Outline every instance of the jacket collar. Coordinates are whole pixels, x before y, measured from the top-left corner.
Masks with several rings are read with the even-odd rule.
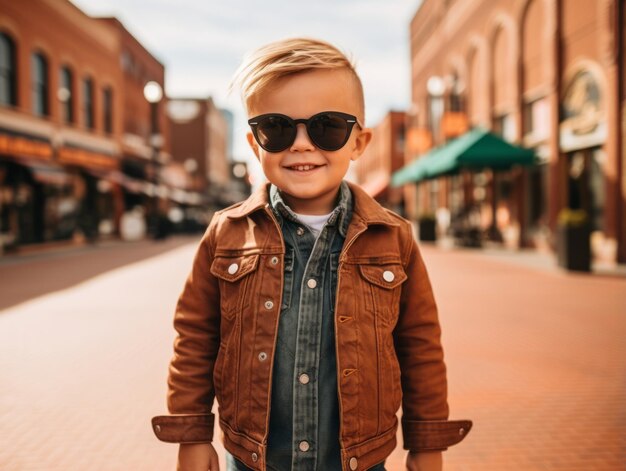
[[[339,190],[338,200],[336,206],[329,215],[327,223],[337,227],[341,235],[345,237],[347,233],[349,223],[353,212],[352,193],[348,186],[346,181],[342,181]],[[272,184],[269,188],[269,194],[270,204],[282,227],[284,218],[298,223],[302,223],[295,212],[285,203],[280,192],[276,186]]]
[[[398,226],[399,224],[382,206],[357,185],[348,181],[347,183],[353,195],[353,217],[356,216],[368,226],[378,224],[392,226]],[[234,219],[246,217],[254,212],[270,207],[269,196],[269,191],[270,183],[268,182],[259,187],[245,200],[238,206],[229,211],[228,217]]]
[[[380,205],[377,201],[368,194],[359,185],[349,182],[347,182],[354,199],[354,215],[358,216],[367,226],[379,224],[379,225],[400,226],[396,219],[389,214],[387,210]]]

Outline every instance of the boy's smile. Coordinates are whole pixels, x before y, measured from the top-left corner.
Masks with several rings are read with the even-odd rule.
[[[303,214],[328,214],[334,207],[338,190],[352,160],[356,160],[362,153],[371,138],[371,130],[355,125],[346,143],[340,149],[333,151],[322,150],[311,141],[304,123],[297,123],[294,143],[281,152],[269,152],[260,147],[252,132],[248,132],[248,141],[260,162],[267,179],[281,190],[284,199],[293,211]],[[333,111],[355,116],[362,122],[363,113],[354,80],[348,71],[340,69],[333,70],[315,70],[296,74],[281,78],[259,97],[248,112],[250,117],[273,113],[279,113],[293,119],[307,119],[323,111]]]
[[[298,163],[285,167],[289,170],[294,171],[298,174],[309,174],[323,166],[323,165],[312,164],[306,163]]]

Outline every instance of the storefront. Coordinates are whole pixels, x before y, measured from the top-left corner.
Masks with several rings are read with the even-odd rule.
[[[0,252],[10,251],[18,246],[23,245],[72,238],[73,219],[76,211],[77,201],[73,194],[74,177],[53,161],[53,149],[49,140],[43,137],[14,132],[0,128]]]
[[[584,210],[587,216],[592,233],[592,250],[595,257],[613,259],[616,253],[606,253],[616,251],[616,241],[612,241],[607,237],[606,222],[606,172],[605,168],[607,161],[605,146],[607,138],[607,126],[602,93],[598,78],[589,69],[581,68],[566,81],[562,103],[563,112],[560,127],[560,143],[562,156],[561,175],[564,192],[564,206],[571,209]]]
[[[150,207],[150,193],[148,190],[148,184],[153,181],[151,168],[152,164],[149,160],[129,155],[126,155],[121,162],[121,171],[124,177],[125,184],[123,197],[125,210],[130,211],[138,207],[142,207],[146,209]]]
[[[58,149],[57,159],[61,163],[75,175],[74,195],[80,203],[78,207],[76,225],[81,236],[88,240],[113,236],[119,232],[119,222],[123,209],[123,192],[117,178],[119,165],[116,157],[98,150],[90,149],[68,142]]]

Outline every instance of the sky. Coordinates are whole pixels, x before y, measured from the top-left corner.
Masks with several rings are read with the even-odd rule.
[[[409,23],[422,0],[313,0],[309,2],[277,0],[71,0],[90,16],[115,16],[166,68],[165,90],[168,97],[212,97],[218,106],[230,109],[234,114],[234,134],[233,153],[236,160],[255,161],[246,141],[247,119],[237,91],[228,94],[228,86],[245,53],[274,40],[296,36],[316,37],[333,43],[354,59],[365,90],[366,126],[375,126],[389,110],[407,109],[410,99]]]

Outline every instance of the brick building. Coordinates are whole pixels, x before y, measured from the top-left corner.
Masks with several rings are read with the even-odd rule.
[[[69,2],[46,0],[26,3],[0,0],[0,41],[2,68],[0,76],[0,221],[1,247],[11,247],[25,244],[71,238],[76,226],[90,239],[100,230],[113,233],[116,220],[123,208],[120,187],[100,182],[99,175],[119,168],[120,140],[122,133],[122,102],[119,92],[122,86],[122,78],[118,65],[119,40],[109,28],[91,19]]]
[[[229,153],[231,148],[230,132],[230,116],[216,106],[211,98],[178,98],[170,100],[167,106],[167,116],[171,133],[171,143],[172,160],[181,163],[191,169],[194,182],[194,189],[207,195],[211,202],[219,206],[233,202],[229,195],[230,183],[232,179],[231,160]]]
[[[542,163],[529,169],[516,168],[499,174],[495,185],[492,171],[470,172],[405,186],[405,194],[411,215],[439,208],[448,208],[452,216],[464,206],[474,204],[481,208],[482,225],[492,224],[489,201],[497,201],[496,223],[505,233],[516,237],[521,245],[553,247],[558,214],[564,208],[586,209],[593,227],[592,244],[596,257],[612,261],[626,262],[626,174],[624,142],[626,107],[624,99],[625,0],[603,0],[596,2],[577,0],[425,0],[411,21],[412,108],[408,118],[407,161],[417,158],[432,145],[440,144],[468,128],[482,125],[509,141],[535,149]]]
[[[117,18],[97,18],[97,20],[110,26],[117,34],[119,47],[118,54],[123,80],[120,92],[123,109],[123,118],[121,142],[121,169],[127,177],[150,181],[154,181],[159,168],[166,164],[170,158],[170,133],[165,111],[167,100],[165,96],[165,69],[162,63],[156,58],[131,34]],[[149,82],[156,82],[160,87],[163,94],[162,98],[153,105],[149,103],[144,95],[144,87]],[[126,207],[136,204],[143,204],[141,193],[133,193],[132,185],[128,185]]]
[[[359,184],[371,195],[384,205],[400,213],[404,213],[402,189],[389,187],[390,175],[404,165],[405,131],[405,113],[400,111],[389,111],[377,126],[373,128],[372,140],[359,159],[355,162],[353,174]]]
[[[115,18],[91,18],[67,0],[42,0],[27,2],[0,0],[0,253],[34,243],[87,239],[117,235],[121,216],[126,209],[136,205],[144,206],[151,196],[146,179],[150,181],[157,169],[149,168],[156,149],[160,164],[169,159],[169,137],[162,105],[156,105],[159,138],[154,140],[150,105],[144,97],[143,86],[152,79],[164,87],[164,68]]]

